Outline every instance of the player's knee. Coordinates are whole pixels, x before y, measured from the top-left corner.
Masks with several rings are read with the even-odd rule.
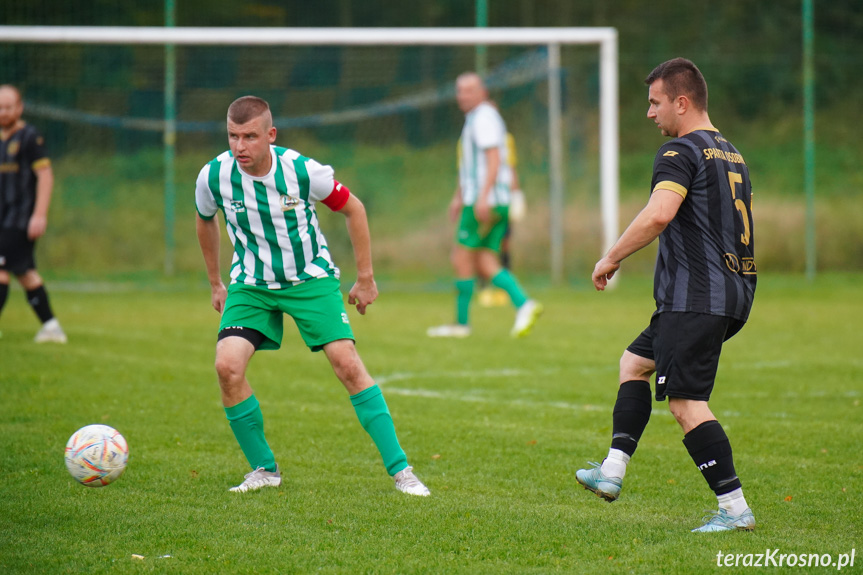
[[[43,282],[41,276],[34,270],[29,270],[17,277],[17,278],[22,287],[28,290],[32,290],[41,286]]]
[[[330,348],[328,355],[334,372],[340,381],[349,389],[355,387],[369,377],[361,360],[352,342],[347,340],[335,343],[335,348]]]
[[[452,251],[450,257],[450,261],[458,277],[470,277],[474,275],[475,271],[475,265],[472,252],[463,246],[455,246]]]
[[[675,398],[669,398],[669,402],[668,404],[669,410],[673,417],[680,423],[685,420],[687,412],[685,406],[680,401],[676,401]]]
[[[636,355],[626,350],[622,355],[619,362],[620,380],[622,382],[634,380],[649,380],[655,370],[655,364],[651,361]]]
[[[714,420],[715,418],[708,406],[707,401],[702,401],[671,397],[669,400],[669,410],[679,424],[686,432],[707,421]]]
[[[229,356],[217,355],[215,362],[215,369],[217,373],[219,381],[221,387],[226,388],[235,385],[243,380],[244,376],[244,370],[242,364]]]
[[[344,354],[333,358],[331,363],[334,371],[339,380],[346,384],[354,383],[358,380],[362,372],[361,365],[357,357]]]

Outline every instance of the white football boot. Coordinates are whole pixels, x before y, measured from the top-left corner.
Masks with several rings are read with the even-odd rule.
[[[281,482],[280,472],[277,467],[276,472],[270,472],[261,467],[245,475],[245,479],[243,483],[237,486],[230,488],[229,491],[241,493],[258,489],[269,486],[276,487],[280,486]]]
[[[510,334],[514,338],[524,337],[529,334],[534,325],[544,310],[542,304],[533,300],[528,300],[517,309],[515,322]]]
[[[410,465],[404,469],[400,471],[393,476],[396,488],[400,491],[411,495],[424,496],[430,496],[430,491],[414,474]]]
[[[61,327],[59,322],[56,318],[52,318],[43,324],[33,340],[37,343],[45,343],[47,342],[65,344],[67,343],[67,337]]]

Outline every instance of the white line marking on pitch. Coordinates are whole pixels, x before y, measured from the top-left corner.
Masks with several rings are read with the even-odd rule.
[[[540,402],[519,399],[511,400],[499,400],[484,396],[472,394],[463,394],[424,389],[409,389],[386,386],[385,393],[390,394],[413,397],[420,397],[472,403],[496,404],[517,407],[537,408],[550,407],[578,411],[607,412],[611,411],[611,406],[600,406],[589,404],[580,404],[560,401]]]
[[[398,372],[385,376],[379,376],[374,379],[379,386],[386,386],[386,393],[409,397],[419,397],[468,403],[478,403],[502,405],[523,408],[555,408],[573,411],[596,412],[611,412],[614,404],[604,405],[584,404],[561,401],[536,401],[521,399],[497,399],[484,394],[484,390],[465,393],[418,388],[393,387],[387,384],[392,382],[419,379],[464,379],[480,377],[518,377],[544,375],[559,373],[561,369],[530,370],[506,369],[469,370],[446,372]],[[671,417],[670,411],[663,408],[653,408],[650,413],[663,417]],[[724,410],[720,416],[727,418],[744,417],[739,411]],[[761,415],[781,419],[788,419],[788,414],[784,412],[773,412]],[[853,397],[858,394],[853,391],[845,395]],[[602,371],[596,369],[588,368],[583,371]]]

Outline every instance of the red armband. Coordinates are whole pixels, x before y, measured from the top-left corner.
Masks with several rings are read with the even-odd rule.
[[[323,200],[323,203],[333,211],[339,211],[345,206],[350,196],[350,190],[338,181],[334,180],[334,187],[331,193],[327,198]]]

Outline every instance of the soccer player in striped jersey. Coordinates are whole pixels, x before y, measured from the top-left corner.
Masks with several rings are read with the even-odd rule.
[[[53,173],[50,160],[45,151],[43,138],[36,128],[21,120],[24,108],[20,92],[13,85],[1,85],[0,90],[0,312],[5,305],[9,292],[10,274],[14,274],[26,293],[27,299],[42,325],[34,340],[38,343],[67,343],[67,337],[54,314],[41,276],[36,269],[35,256],[35,243],[47,230],[47,219],[53,188]]]
[[[459,184],[449,207],[450,220],[458,222],[456,241],[451,258],[456,274],[456,323],[429,328],[427,334],[431,337],[466,337],[470,335],[469,308],[477,275],[506,292],[516,308],[516,319],[510,334],[514,337],[522,337],[528,334],[542,311],[542,305],[529,298],[512,273],[501,266],[498,256],[502,240],[508,225],[508,210],[510,199],[511,173],[507,159],[506,126],[498,111],[488,100],[488,94],[480,75],[469,72],[458,76],[456,83],[456,95],[459,108],[465,113],[465,122],[461,136],[461,156],[459,164]]]
[[[282,342],[284,313],[292,317],[309,349],[324,352],[349,395],[360,422],[378,448],[387,471],[401,492],[425,497],[430,491],[416,478],[397,439],[394,424],[381,391],[369,375],[358,354],[340,290],[339,271],[332,260],[315,211],[318,203],[344,215],[357,266],[357,279],[347,299],[363,315],[378,295],[373,273],[368,222],[363,203],[334,178],[333,169],[287,148],[275,146],[276,132],[268,102],[250,95],[235,100],[227,111],[227,131],[230,148],[203,167],[196,183],[197,231],[212,292],[212,305],[221,315],[215,362],[225,413],[236,438],[252,469],[233,491],[242,492],[281,484],[281,474],[265,436],[261,408],[245,375],[250,360],[257,350],[278,350]],[[222,210],[234,251],[228,289],[222,282],[219,261],[219,224],[213,217]]]
[[[669,408],[684,432],[683,444],[717,498],[719,509],[693,532],[752,530],[756,524],[734,467],[730,441],[708,405],[714,385],[722,343],[737,333],[748,319],[756,286],[751,186],[748,169],[741,154],[711,123],[707,110],[707,85],[699,69],[689,60],[677,58],[660,64],[647,78],[649,106],[647,117],[655,122],[663,134],[674,139],[661,146],[655,158],[650,199],[609,252],[596,264],[592,277],[596,290],[603,290],[624,259],[660,237],[653,289],[656,307],[648,327],[634,340],[621,357],[618,396],[613,410],[611,447],[603,463],[576,472],[578,482],[609,502],[618,499],[627,465],[649,420],[651,409],[650,377],[656,373],[656,400],[669,399]]]

